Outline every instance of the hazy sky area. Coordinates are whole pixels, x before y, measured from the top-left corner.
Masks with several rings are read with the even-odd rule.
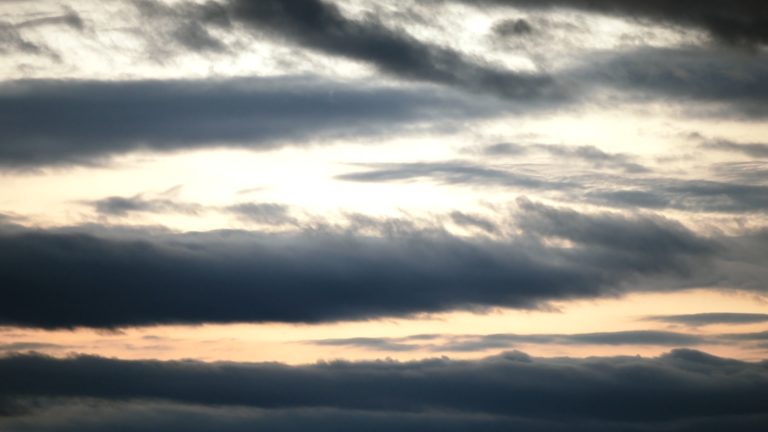
[[[755,0],[0,0],[0,432],[392,431],[653,432],[765,431],[768,426],[768,2]]]

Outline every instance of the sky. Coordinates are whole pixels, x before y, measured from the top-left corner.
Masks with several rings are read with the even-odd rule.
[[[768,3],[761,0],[0,0],[0,430],[9,432],[98,431],[393,431],[765,431],[768,413]]]

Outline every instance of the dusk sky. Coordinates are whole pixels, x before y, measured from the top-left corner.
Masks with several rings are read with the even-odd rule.
[[[768,430],[768,0],[0,0],[0,432],[298,431],[745,432]]]

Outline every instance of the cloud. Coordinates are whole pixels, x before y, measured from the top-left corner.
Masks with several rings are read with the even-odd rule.
[[[495,223],[488,219],[478,215],[467,214],[467,213],[456,211],[452,211],[449,216],[452,222],[460,226],[471,228],[476,228],[491,234],[497,233],[499,230]]]
[[[607,207],[634,209],[672,209],[697,212],[714,212],[733,213],[756,212],[768,209],[768,185],[751,184],[700,179],[684,179],[654,176],[622,176],[591,172],[589,176],[577,175],[553,175],[549,172],[537,172],[529,167],[522,167],[481,164],[459,160],[453,161],[362,164],[367,170],[352,172],[336,176],[338,180],[364,182],[387,182],[414,181],[426,179],[450,185],[509,187],[525,191],[552,192],[559,194],[560,199],[584,201]],[[758,178],[762,170],[742,171],[742,177],[735,180],[747,180]],[[629,171],[643,173],[644,167],[632,168],[633,163],[629,162]],[[607,163],[616,164],[615,160]],[[494,152],[503,151],[497,148]]]
[[[470,352],[497,349],[511,349],[518,345],[608,345],[612,346],[625,345],[639,345],[685,347],[707,344],[717,344],[723,342],[716,338],[682,333],[646,330],[571,334],[518,334],[506,333],[482,335],[457,335],[449,334],[419,335],[395,338],[348,338],[309,340],[304,342],[316,345],[347,346],[385,352],[425,350],[436,352]],[[756,336],[742,333],[739,337],[750,340]]]
[[[8,352],[31,351],[36,351],[67,348],[68,350],[75,347],[49,343],[29,342],[15,342],[11,343],[0,344],[0,352]]]
[[[505,142],[479,148],[479,153],[486,156],[518,156],[538,152],[547,154],[555,158],[559,161],[575,161],[586,162],[590,167],[601,169],[612,168],[631,173],[643,173],[650,172],[649,169],[635,162],[632,156],[624,154],[615,154],[607,153],[594,146],[571,146],[552,144],[522,144]]]
[[[145,198],[140,194],[130,197],[113,196],[89,202],[93,207],[95,211],[102,215],[113,216],[125,216],[134,213],[160,213],[175,212],[195,215],[199,213],[206,208],[198,204],[181,202],[174,199],[164,198]]]
[[[768,331],[763,332],[743,333],[733,333],[724,335],[725,338],[736,341],[768,341]],[[761,344],[757,346],[763,348],[767,348],[768,344]]]
[[[165,401],[179,404],[227,407],[250,407],[270,410],[297,409],[333,409],[352,412],[422,415],[469,415],[575,424],[582,427],[595,422],[619,423],[638,427],[698,420],[727,422],[735,417],[765,415],[768,398],[768,373],[764,364],[743,362],[715,357],[693,350],[676,350],[655,358],[627,357],[596,357],[585,359],[553,358],[533,358],[516,351],[480,360],[461,361],[444,358],[401,363],[392,361],[318,363],[313,365],[290,366],[274,363],[203,363],[192,361],[131,361],[85,356],[58,359],[37,355],[14,355],[0,358],[1,395],[12,400],[48,399],[62,403],[83,398],[117,402]]]
[[[451,85],[473,90],[478,90],[513,99],[560,99],[564,97],[562,91],[550,77],[542,74],[535,74],[498,69],[472,61],[455,51],[423,42],[398,29],[387,27],[372,14],[367,15],[363,22],[346,18],[336,5],[318,0],[300,0],[288,2],[276,0],[255,1],[233,0],[231,4],[233,18],[273,37],[294,42],[304,47],[329,54],[369,63],[383,72],[405,79]]]
[[[523,144],[504,142],[482,147],[480,151],[483,155],[492,156],[524,155],[530,151],[530,147]]]
[[[758,185],[765,184],[768,177],[768,161],[754,160],[749,161],[727,162],[715,163],[710,168],[712,172],[716,177],[739,183]]]
[[[324,346],[347,346],[363,348],[379,351],[399,352],[404,351],[411,351],[424,348],[418,345],[402,342],[409,342],[410,338],[384,338],[362,337],[356,337],[354,338],[332,339],[325,339],[306,341],[305,342],[315,345]]]
[[[768,144],[758,143],[737,143],[725,140],[718,140],[716,141],[708,142],[701,145],[702,148],[722,151],[739,153],[756,158],[768,158]]]
[[[624,0],[620,1],[606,0],[488,0],[472,3],[506,5],[527,9],[544,10],[561,7],[619,16],[632,19],[648,20],[664,24],[691,27],[702,29],[718,40],[729,44],[753,46],[768,44],[768,6],[760,0],[737,0],[733,1],[713,0],[684,0],[680,1],[652,0]]]
[[[299,221],[291,215],[291,208],[284,204],[247,202],[225,206],[208,206],[197,203],[182,201],[178,196],[182,186],[177,186],[159,194],[149,193],[141,193],[131,196],[112,196],[96,200],[83,202],[100,215],[121,217],[130,216],[137,213],[150,213],[161,214],[176,213],[192,215],[198,215],[203,212],[216,211],[234,215],[244,221],[267,225],[298,225]]]
[[[525,35],[532,33],[534,29],[529,22],[524,19],[514,19],[510,20],[506,20],[496,24],[493,28],[494,33],[501,37],[505,37]]]
[[[25,20],[15,24],[15,27],[20,29],[27,28],[45,26],[55,26],[64,25],[76,30],[81,31],[85,28],[85,23],[81,16],[74,10],[70,8],[66,8],[66,13],[59,15],[53,15]]]
[[[283,77],[219,80],[133,81],[98,82],[94,81],[26,81],[6,82],[0,88],[0,167],[21,168],[42,165],[88,164],[131,151],[148,150],[157,152],[220,146],[262,149],[283,145],[304,145],[335,137],[388,135],[409,130],[417,130],[466,119],[498,114],[502,106],[481,98],[471,101],[449,92],[437,92],[433,89],[406,87],[382,87],[324,82],[309,78]]]
[[[518,216],[518,225],[524,230],[542,236],[560,238],[591,247],[601,247],[619,253],[626,251],[638,252],[643,250],[645,256],[671,259],[674,254],[708,254],[716,251],[716,245],[710,241],[698,236],[678,222],[659,216],[630,217],[616,213],[603,213],[596,215],[583,214],[572,210],[552,207],[521,198],[517,202],[522,211]]]
[[[354,431],[387,432],[394,430],[406,432],[460,432],[480,430],[491,432],[517,431],[522,432],[658,432],[662,427],[665,432],[719,432],[723,430],[738,430],[742,432],[762,432],[767,417],[763,415],[742,415],[718,418],[706,418],[660,423],[620,422],[570,422],[537,418],[509,417],[435,412],[425,413],[395,412],[380,412],[326,409],[275,409],[271,410],[200,406],[164,403],[129,402],[103,403],[89,401],[82,403],[67,403],[34,411],[34,414],[3,419],[1,424],[12,431],[37,432],[68,432],[74,429],[81,432],[107,432],[117,430],[144,432],[156,431],[173,432],[207,432],[213,430],[224,432],[248,432],[256,430],[283,432],[315,431],[322,432]]]
[[[241,203],[233,205],[227,207],[226,210],[236,215],[240,218],[245,221],[268,225],[296,225],[299,221],[290,215],[291,208],[283,204],[267,203]]]
[[[152,0],[131,0],[143,22],[150,21],[154,31],[149,34],[143,33],[139,35],[147,41],[150,56],[158,58],[175,52],[172,48],[199,53],[223,53],[231,50],[230,46],[219,37],[212,30],[231,30],[232,25],[226,6],[214,1],[207,1],[200,3],[184,1],[171,5],[166,3]]]
[[[43,46],[30,41],[24,37],[16,26],[5,22],[0,22],[0,52],[5,53],[20,53],[36,55],[41,55],[56,56],[47,46]]]
[[[752,313],[743,313],[721,312],[719,313],[706,313],[673,315],[665,315],[651,316],[646,318],[647,320],[663,322],[673,324],[682,324],[690,326],[698,326],[718,324],[748,324],[753,323],[768,322],[768,314]]]
[[[747,53],[739,51],[691,47],[677,48],[652,48],[646,47],[632,50],[613,50],[593,52],[583,58],[582,65],[561,72],[557,75],[583,85],[582,94],[597,94],[601,91],[614,90],[614,100],[632,103],[657,102],[669,103],[680,107],[687,116],[698,117],[752,119],[765,117],[768,97],[768,64],[765,53]],[[609,97],[604,103],[611,103]]]
[[[567,99],[565,90],[546,74],[511,71],[478,61],[450,48],[432,44],[410,35],[402,29],[389,27],[379,20],[374,13],[367,13],[361,21],[347,17],[335,3],[318,0],[264,0],[257,2],[238,0],[200,3],[181,2],[172,6],[153,0],[134,0],[141,14],[157,21],[165,30],[165,40],[171,40],[174,45],[194,51],[224,52],[229,49],[221,40],[212,34],[208,27],[227,30],[244,30],[260,39],[267,39],[280,44],[288,43],[327,55],[341,57],[369,64],[384,73],[405,80],[449,85],[469,90],[480,91],[510,99],[551,101]],[[153,50],[163,50],[163,45]]]
[[[528,189],[566,189],[574,186],[570,183],[553,180],[549,180],[542,177],[521,174],[497,168],[480,165],[465,161],[446,161],[440,162],[384,163],[367,164],[362,165],[370,169],[365,171],[353,172],[336,176],[338,180],[364,182],[388,182],[413,180],[425,178],[431,179],[448,184],[465,184],[488,185],[518,187]]]
[[[61,15],[54,15],[28,19],[13,23],[4,21],[0,21],[0,53],[9,54],[22,54],[48,57],[54,60],[59,60],[60,55],[47,44],[32,40],[25,34],[27,29],[45,26],[66,26],[81,32],[84,28],[84,22],[78,13],[71,9],[67,9],[65,14]]]
[[[0,323],[47,328],[82,326],[107,328],[154,324],[214,322],[314,322],[363,319],[455,310],[476,310],[491,307],[535,308],[554,300],[614,295],[630,290],[642,279],[668,278],[667,283],[657,283],[656,290],[687,286],[700,267],[708,268],[718,242],[699,237],[672,221],[656,218],[624,218],[617,215],[582,215],[527,203],[521,208],[540,223],[524,220],[524,235],[500,239],[456,237],[438,229],[424,230],[401,224],[397,230],[383,226],[384,236],[365,235],[354,231],[330,228],[272,234],[238,231],[178,234],[133,229],[121,232],[102,227],[56,230],[11,230],[0,234],[0,269],[4,279],[1,290]],[[560,247],[542,241],[551,235],[570,239],[577,247]],[[694,279],[701,287],[726,277],[712,268],[707,280]],[[740,273],[734,268],[727,273],[733,286],[741,287]],[[731,260],[740,265],[749,263],[749,256]],[[761,275],[746,272],[748,282]],[[559,219],[565,224],[555,229],[554,225]],[[760,289],[746,283],[744,289]]]
[[[686,180],[670,178],[648,178],[626,182],[626,188],[617,188],[613,190],[599,189],[587,192],[586,198],[595,203],[622,208],[631,208],[636,207],[662,209],[676,209],[680,210],[734,213],[755,212],[768,209],[768,186],[756,184],[747,184],[724,182],[708,180]]]
[[[580,160],[588,163],[593,167],[598,169],[609,168],[617,168],[628,173],[643,173],[651,171],[637,163],[632,161],[632,157],[622,154],[610,154],[603,151],[594,146],[581,146],[545,145],[535,145],[536,148],[558,158],[568,160]]]

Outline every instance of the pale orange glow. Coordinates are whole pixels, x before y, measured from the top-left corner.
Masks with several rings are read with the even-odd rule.
[[[767,313],[768,309],[764,299],[748,295],[703,290],[665,294],[636,294],[614,299],[567,302],[557,305],[558,311],[539,311],[499,310],[483,314],[458,312],[408,319],[393,319],[308,325],[274,324],[249,324],[147,327],[122,329],[113,333],[86,329],[51,331],[20,329],[6,329],[0,333],[0,344],[23,342],[61,345],[57,348],[40,348],[39,351],[58,356],[81,353],[129,359],[153,358],[245,361],[249,362],[276,361],[295,364],[342,358],[355,360],[387,357],[402,360],[408,360],[445,355],[454,358],[479,358],[508,349],[515,349],[537,356],[657,355],[670,350],[671,346],[543,345],[531,344],[515,345],[508,348],[467,352],[449,352],[437,350],[390,351],[311,344],[312,340],[364,337],[373,338],[395,338],[421,334],[461,335],[467,334],[482,335],[503,333],[526,334],[568,334],[638,330],[658,330],[688,332],[700,335],[713,335],[732,332],[758,332],[768,330],[767,324],[717,325],[705,326],[693,329],[644,320],[646,316],[727,311],[747,313]],[[753,360],[765,355],[768,350],[754,348],[741,344],[719,344],[694,347],[719,355]]]

